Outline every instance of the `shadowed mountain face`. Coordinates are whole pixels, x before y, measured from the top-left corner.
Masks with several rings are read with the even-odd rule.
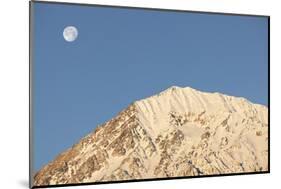
[[[55,159],[40,170],[34,177],[34,186],[46,185],[79,183],[156,178],[204,175],[268,171],[268,107],[252,103],[243,98],[234,97],[215,93],[205,93],[189,88],[172,87],[159,94],[133,103],[111,120],[96,128],[95,131],[83,138],[71,148],[61,154]]]

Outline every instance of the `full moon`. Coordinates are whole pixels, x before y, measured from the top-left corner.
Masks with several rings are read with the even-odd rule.
[[[75,41],[77,39],[78,35],[78,31],[76,27],[72,26],[69,26],[65,27],[65,28],[63,32],[63,36],[66,41],[71,42]]]

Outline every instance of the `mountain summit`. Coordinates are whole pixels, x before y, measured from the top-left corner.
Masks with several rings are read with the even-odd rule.
[[[173,86],[159,94],[134,102],[112,119],[96,128],[93,132],[83,138],[71,148],[62,153],[51,162],[42,168],[34,177],[34,186],[79,183],[158,178],[237,173],[268,171],[268,108],[262,105],[254,104],[245,99],[216,93],[206,93],[188,87],[184,88]]]

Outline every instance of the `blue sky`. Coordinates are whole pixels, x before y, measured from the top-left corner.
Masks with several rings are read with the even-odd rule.
[[[268,22],[266,17],[237,16],[193,13],[169,12],[150,10],[77,6],[56,4],[34,3],[33,68],[33,88],[34,158],[35,170],[39,169],[91,131],[99,124],[103,123],[113,117],[120,111],[136,100],[148,97],[174,85],[183,87],[187,86],[204,91],[219,92],[235,96],[242,96],[255,103],[267,105],[268,73],[268,50],[267,30]],[[64,28],[69,25],[77,27],[79,35],[76,41],[70,43],[65,41],[62,34]]]

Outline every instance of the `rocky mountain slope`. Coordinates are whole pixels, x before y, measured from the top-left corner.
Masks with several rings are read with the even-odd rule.
[[[124,180],[171,177],[205,175],[234,173],[264,171],[268,171],[268,107],[252,103],[243,98],[234,97],[215,93],[204,93],[191,88],[172,87],[159,94],[133,103],[111,120],[101,125],[71,148],[61,154],[51,162],[42,168],[34,177],[34,186],[47,185]]]

